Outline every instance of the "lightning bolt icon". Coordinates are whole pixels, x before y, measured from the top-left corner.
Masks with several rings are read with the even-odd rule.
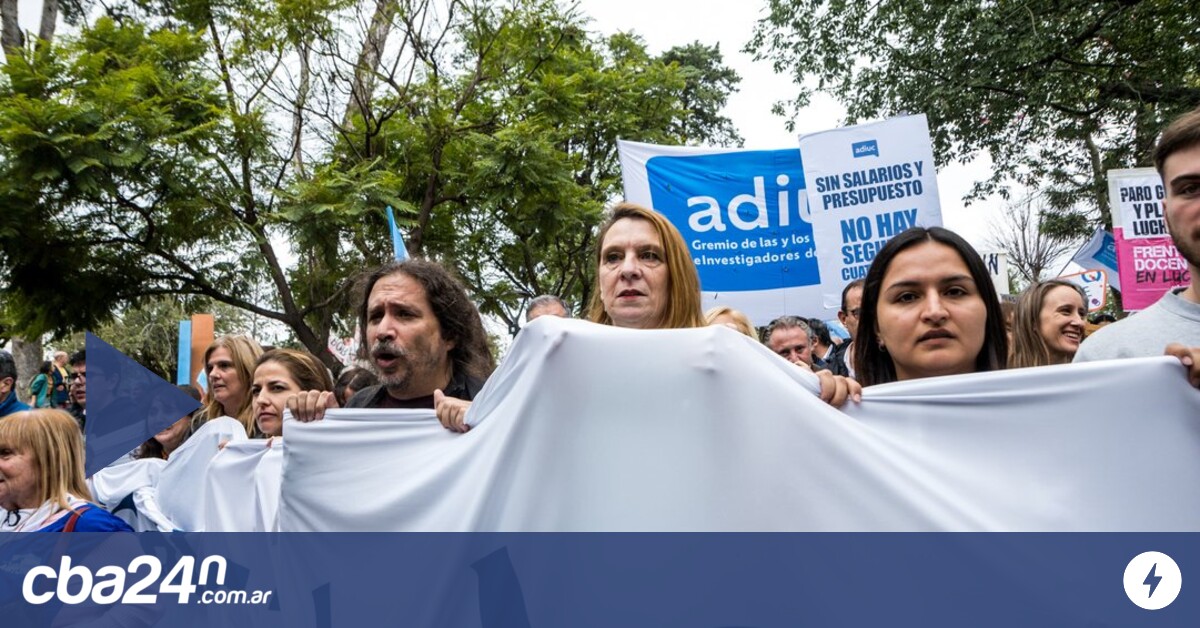
[[[1155,575],[1157,566],[1156,562],[1152,567],[1143,583],[1144,584],[1150,586],[1148,597],[1152,597],[1155,590],[1163,577]]]

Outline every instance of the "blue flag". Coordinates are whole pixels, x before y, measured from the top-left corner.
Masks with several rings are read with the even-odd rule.
[[[1108,282],[1115,290],[1121,290],[1116,254],[1116,245],[1112,234],[1098,226],[1092,237],[1073,257],[1071,261],[1081,266],[1087,270],[1104,270],[1108,277]]]
[[[393,208],[389,205],[386,209],[390,233],[391,233],[394,255],[396,261],[405,261],[409,258],[403,238],[398,228],[394,215]]]

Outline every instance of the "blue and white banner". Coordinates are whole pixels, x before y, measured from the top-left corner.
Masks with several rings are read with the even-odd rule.
[[[1097,227],[1095,232],[1088,242],[1084,244],[1074,256],[1071,261],[1087,270],[1101,270],[1105,272],[1108,284],[1118,291],[1121,290],[1116,243],[1113,235],[1102,227]]]
[[[814,316],[822,314],[816,251],[809,221],[800,152],[796,149],[758,150],[660,146],[626,141],[618,141],[626,199],[663,213],[681,232],[697,267],[706,308],[714,304],[728,305],[746,313],[757,326],[783,314]]]
[[[818,257],[824,305],[828,308],[839,307],[842,288],[849,282],[864,277],[875,255],[891,237],[912,226],[942,226],[935,165],[926,117],[922,114],[805,135],[800,138],[800,150],[805,162],[804,175]]]
[[[183,386],[190,385],[191,381],[191,345],[192,325],[190,320],[179,321],[177,357],[176,384]]]
[[[409,258],[404,240],[396,222],[393,209],[390,205],[386,207],[386,214],[394,252],[394,259],[399,262],[405,261]]]

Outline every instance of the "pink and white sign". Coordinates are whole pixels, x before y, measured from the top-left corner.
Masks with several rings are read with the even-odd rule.
[[[1163,215],[1163,201],[1165,190],[1158,174],[1153,168],[1138,168],[1108,171],[1109,190],[1124,309],[1131,311],[1142,310],[1156,302],[1168,289],[1189,284],[1190,278],[1186,261],[1179,253],[1169,235]]]

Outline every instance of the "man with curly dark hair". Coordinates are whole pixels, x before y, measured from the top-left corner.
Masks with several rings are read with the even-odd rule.
[[[345,403],[347,408],[431,408],[437,410],[439,418],[453,416],[459,420],[494,368],[481,318],[462,284],[441,265],[427,260],[412,259],[387,264],[369,273],[361,283],[361,297],[358,315],[361,334],[360,352],[380,378],[378,384],[359,391]],[[325,409],[339,407],[336,398],[330,391],[307,391],[288,399],[287,406],[299,420],[322,418]]]

